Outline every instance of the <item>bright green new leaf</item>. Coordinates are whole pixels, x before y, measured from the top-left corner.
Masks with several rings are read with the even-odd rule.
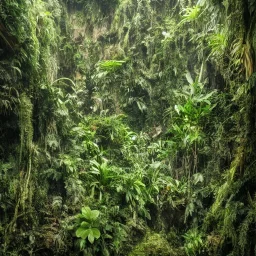
[[[81,237],[82,239],[86,239],[88,236],[91,230],[90,229],[86,229],[82,227],[79,227],[76,231],[76,235],[77,237]]]
[[[97,210],[92,210],[88,207],[83,207],[82,210],[82,215],[87,219],[92,221],[97,219],[99,215],[99,211]]]
[[[100,233],[99,229],[95,228],[90,229],[92,230],[93,235],[97,240],[99,238],[101,234]]]
[[[94,240],[99,238],[100,236],[100,231],[96,228],[91,228],[93,229],[89,229],[88,239],[91,244],[94,243]]]
[[[94,237],[92,233],[90,232],[88,236],[88,239],[91,244],[95,243],[94,242]]]

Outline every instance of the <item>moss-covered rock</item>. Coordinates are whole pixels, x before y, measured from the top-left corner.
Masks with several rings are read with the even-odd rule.
[[[182,249],[178,248],[172,248],[172,247],[165,238],[161,234],[150,231],[148,231],[145,236],[143,240],[137,245],[129,255],[130,256],[179,256],[185,255]]]

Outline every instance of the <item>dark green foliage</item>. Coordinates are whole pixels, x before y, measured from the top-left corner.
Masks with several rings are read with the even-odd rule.
[[[128,0],[69,0],[21,1],[3,0],[0,4],[0,242],[0,255],[121,255],[254,255],[256,250],[255,179],[256,144],[255,129],[255,72],[256,22],[253,1],[201,1],[184,0],[180,1]]]

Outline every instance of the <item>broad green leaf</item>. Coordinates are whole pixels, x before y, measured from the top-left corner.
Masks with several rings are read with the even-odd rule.
[[[95,243],[94,242],[95,237],[94,237],[91,229],[90,232],[88,236],[88,239],[91,244]]]
[[[88,207],[83,207],[82,209],[82,213],[83,217],[84,217],[88,220],[92,221],[97,219],[99,215],[99,211],[97,210],[92,210]]]
[[[99,229],[95,228],[90,229],[92,230],[93,235],[97,240],[99,238],[101,234],[100,233]]]
[[[81,237],[82,239],[86,239],[89,234],[91,230],[90,229],[86,229],[82,227],[79,227],[76,231],[76,235],[77,237]]]
[[[100,212],[97,210],[92,210],[90,214],[90,220],[96,220],[98,217]]]
[[[83,217],[87,218],[88,214],[90,214],[91,210],[89,207],[83,207],[82,209],[82,213]]]
[[[84,228],[88,228],[89,227],[89,223],[85,221],[83,221],[80,226]]]

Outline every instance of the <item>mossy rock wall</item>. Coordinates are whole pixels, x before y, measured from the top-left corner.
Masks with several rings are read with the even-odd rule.
[[[137,245],[129,255],[130,256],[184,256],[184,250],[181,248],[175,248],[170,244],[172,243],[168,242],[166,238],[161,234],[150,231],[147,231],[146,235],[145,236],[141,242]]]

